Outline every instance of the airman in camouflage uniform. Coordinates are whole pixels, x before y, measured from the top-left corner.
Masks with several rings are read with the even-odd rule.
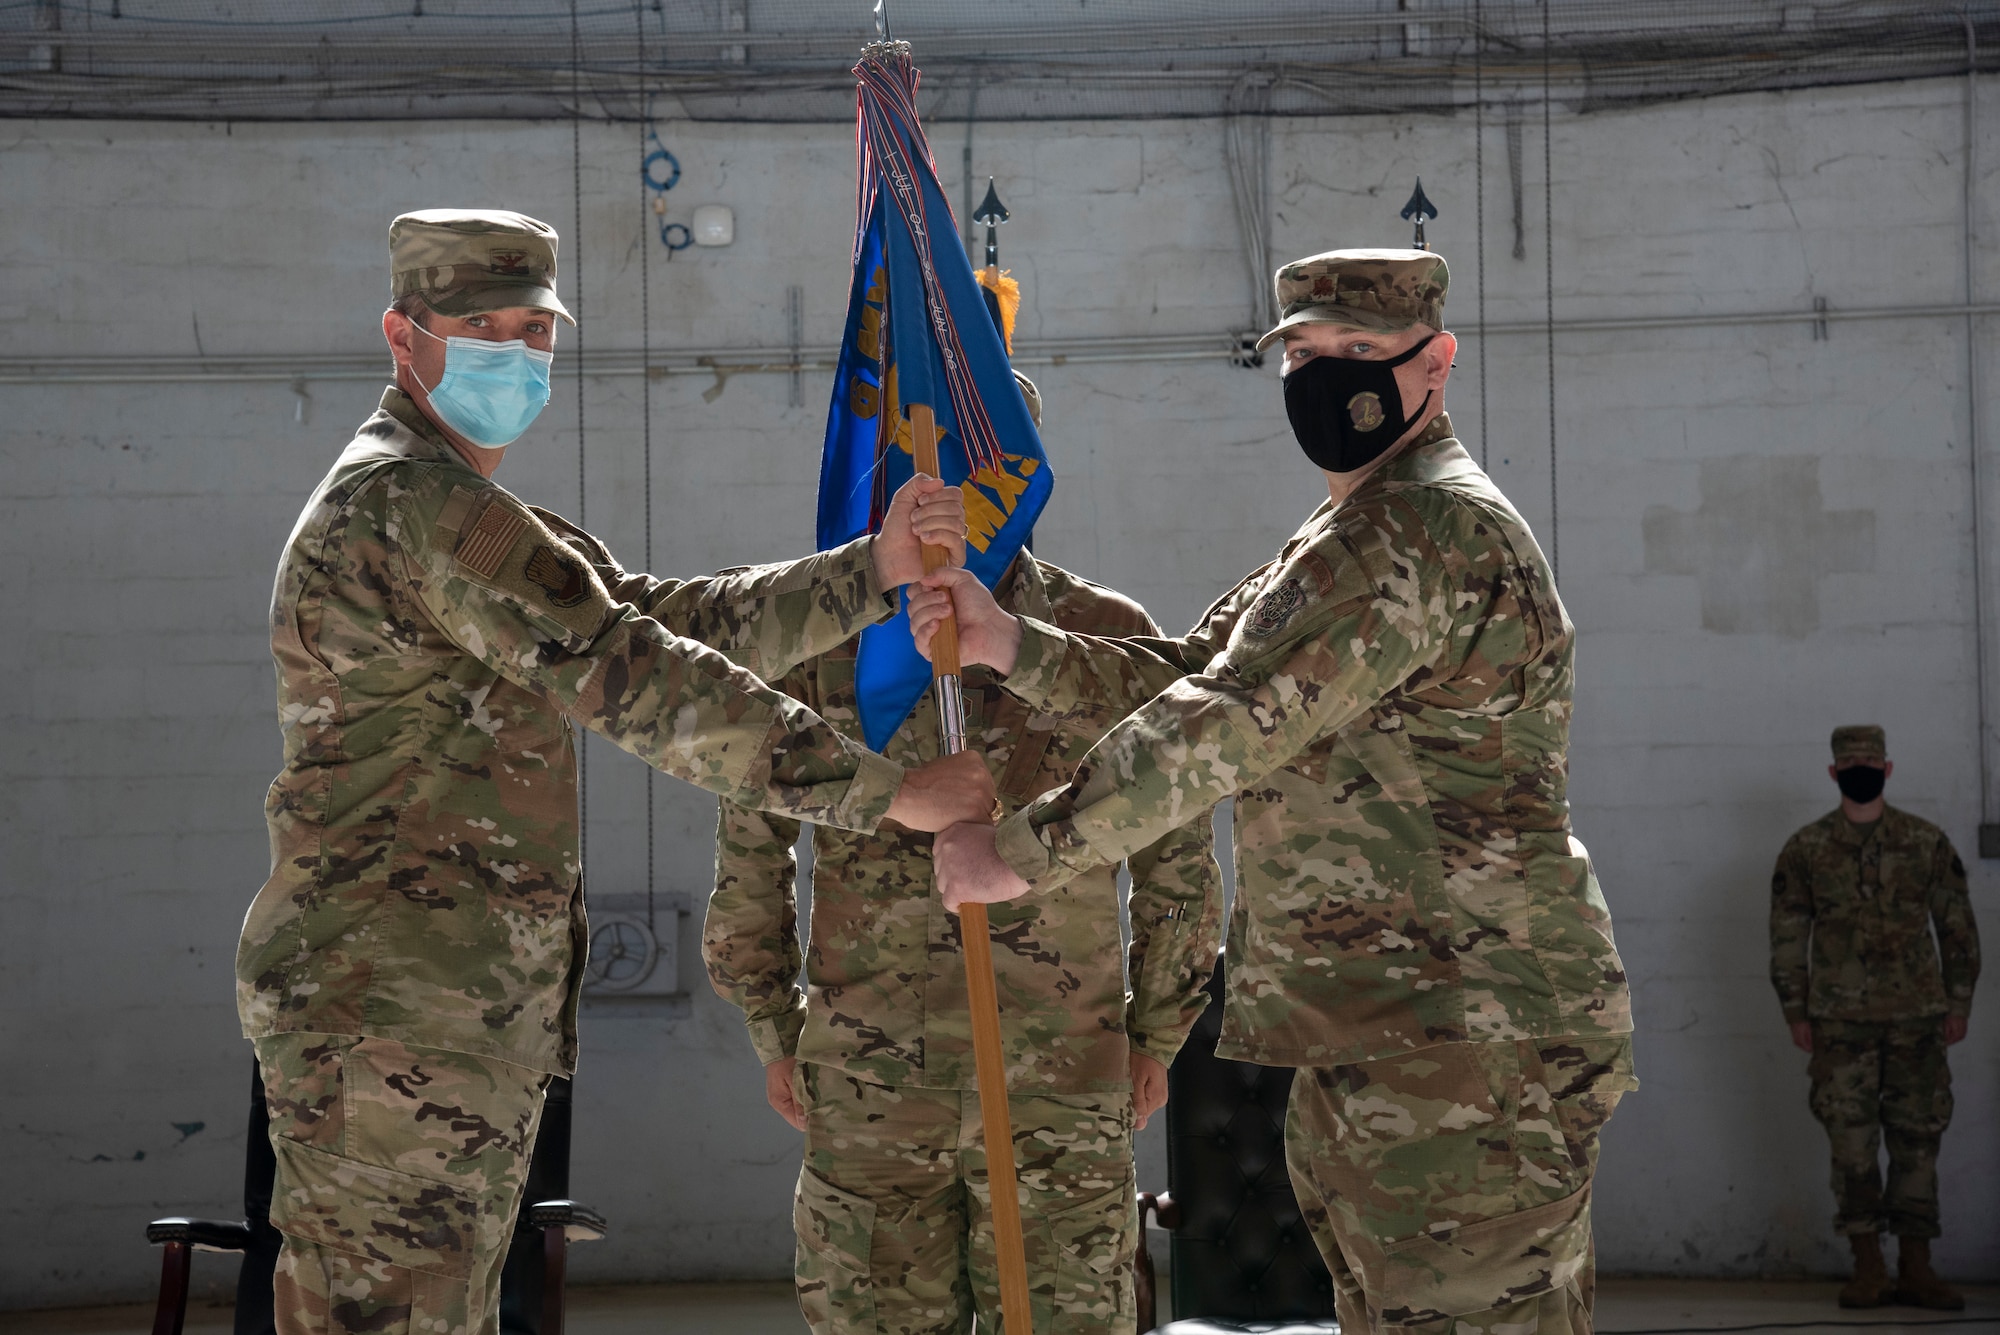
[[[912,520],[909,500],[938,486],[919,482],[878,538],[787,565],[743,569],[685,583],[625,572],[591,536],[488,481],[500,450],[476,447],[429,398],[454,364],[415,335],[418,319],[507,353],[506,333],[548,348],[562,307],[553,290],[555,233],[520,214],[434,211],[398,218],[390,234],[399,308],[385,316],[398,378],[306,505],[279,565],[271,613],[285,763],[266,800],[273,871],[247,913],[237,963],[239,1013],[264,1071],[278,1168],[271,1220],[286,1236],[275,1287],[278,1330],[477,1335],[495,1330],[497,1283],[548,1076],[573,1070],[584,941],[573,728],[587,726],[662,769],[739,802],[868,832],[889,815],[926,826],[981,813],[991,781],[941,772],[932,787],[962,789],[948,815],[894,763],[868,752],[748,671],[782,672],[895,610],[893,582],[920,573],[919,535],[963,529],[957,495],[930,519]]]
[[[743,1010],[776,1107],[807,1134],[796,1204],[798,1292],[812,1329],[822,1335],[928,1335],[998,1329],[999,1295],[958,919],[932,893],[931,836],[886,823],[872,834],[816,827],[805,988],[794,891],[797,820],[723,803],[704,949],[714,987]],[[1012,1127],[1027,1204],[1025,1242],[1035,1330],[1134,1331],[1132,1261],[1139,1242],[1132,1149],[1135,1075],[1158,1086],[1202,1007],[1220,936],[1221,895],[1207,822],[1194,822],[1131,854],[1130,956],[1121,951],[1116,866],[1099,864],[1048,896],[996,907],[991,919]],[[1118,716],[1103,707],[1035,712],[1004,692],[987,669],[972,667],[963,676],[969,750],[985,757],[1008,811],[1071,777],[1078,760]],[[1011,610],[1086,635],[1158,635],[1158,628],[1136,603],[1023,552],[999,584],[998,600]],[[860,736],[853,641],[802,665],[775,684],[854,736]],[[883,751],[900,764],[915,765],[938,752],[936,703],[927,693]]]
[[[1979,964],[1979,946],[1963,864],[1941,828],[1887,804],[1880,793],[1891,769],[1882,728],[1865,724],[1835,729],[1831,773],[1842,789],[1841,807],[1793,834],[1774,868],[1770,917],[1771,975],[1795,1043],[1810,1054],[1810,1107],[1830,1136],[1836,1229],[1850,1239],[1856,1272],[1839,1297],[1843,1307],[1873,1307],[1890,1300],[1955,1311],[1964,1299],[1936,1277],[1929,1260],[1929,1242],[1940,1234],[1936,1155],[1954,1106],[1945,1047],[1964,1038]],[[1883,1230],[1899,1235],[1898,1280],[1891,1286],[1879,1244]],[[1889,1163],[1886,1192],[1878,1159],[1885,1137]]]
[[[1430,252],[1332,252],[1279,269],[1289,411],[1303,447],[1322,425],[1294,408],[1291,379],[1320,355],[1340,363],[1318,371],[1378,386],[1341,400],[1358,430],[1407,421],[1393,445],[1356,470],[1323,469],[1330,496],[1268,565],[1245,577],[1182,639],[1095,638],[1004,615],[954,575],[930,576],[912,606],[922,643],[951,590],[965,657],[994,665],[1024,704],[1055,716],[1077,708],[1134,710],[1090,751],[1070,786],[1045,794],[991,832],[961,825],[937,837],[940,884],[948,903],[1044,893],[1235,798],[1236,875],[1222,1057],[1298,1068],[1287,1132],[1288,1160],[1303,1209],[1336,1280],[1343,1331],[1589,1330],[1593,1283],[1590,1196],[1600,1126],[1631,1087],[1629,994],[1603,895],[1569,820],[1566,753],[1573,689],[1573,630],[1528,525],[1467,454],[1439,403],[1455,343],[1441,328],[1446,265]]]

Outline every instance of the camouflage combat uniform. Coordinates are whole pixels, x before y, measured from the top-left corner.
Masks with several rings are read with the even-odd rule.
[[[267,799],[273,871],[246,918],[237,966],[240,1015],[265,1071],[279,1174],[272,1221],[287,1235],[278,1301],[297,1329],[435,1330],[490,1330],[497,1278],[547,1075],[572,1071],[586,929],[580,887],[574,724],[586,725],[659,768],[737,801],[868,831],[885,815],[902,769],[848,740],[745,669],[778,673],[895,610],[895,595],[877,587],[866,541],[788,565],[752,568],[683,583],[623,572],[593,537],[517,499],[470,468],[402,391],[391,388],[304,509],[279,569],[271,614],[286,762]]]
[[[998,1328],[998,1292],[958,920],[932,892],[931,836],[887,824],[870,836],[821,826],[815,831],[810,930],[804,990],[793,884],[798,821],[723,804],[704,950],[716,990],[742,1008],[760,1059],[800,1058],[794,1089],[809,1120],[796,1208],[800,1300],[815,1332],[957,1332]],[[1220,890],[1207,824],[1197,821],[1132,852],[1130,995],[1121,951],[1115,867],[1097,866],[1052,895],[993,906],[990,918],[1020,1184],[1027,1197],[1025,1240],[1036,1330],[1133,1331],[1131,1264],[1137,1244],[1128,1048],[1169,1065],[1202,1007],[1220,936]],[[1067,779],[1085,751],[1117,717],[1103,708],[1034,713],[1004,693],[986,669],[973,667],[964,676],[969,746],[987,758],[1007,810]],[[1137,604],[1024,553],[998,591],[1007,607],[1084,634],[1158,634]],[[853,642],[803,665],[775,684],[836,724],[859,734]],[[928,693],[884,749],[888,757],[913,765],[938,753],[936,704]]]
[[[1847,1236],[1891,1231],[1904,1238],[1939,1237],[1936,1155],[1954,1106],[1942,1026],[1945,1015],[1967,1016],[1979,967],[1978,939],[1962,862],[1939,827],[1885,803],[1880,821],[1858,826],[1837,809],[1795,833],[1780,853],[1773,876],[1770,922],[1771,973],[1787,1022],[1811,1021],[1810,1106],[1831,1140],[1836,1229]],[[1886,1193],[1878,1155],[1886,1135],[1889,1166]]]
[[[1268,565],[1245,578],[1183,639],[1092,639],[1028,621],[1007,688],[1035,710],[1134,709],[1085,758],[1072,785],[1045,795],[999,827],[999,852],[1041,894],[1234,798],[1237,892],[1229,933],[1227,1008],[1218,1056],[1301,1069],[1286,1136],[1294,1186],[1338,1285],[1341,1324],[1352,1335],[1387,1325],[1428,1330],[1587,1327],[1592,1278],[1589,1200],[1598,1130],[1632,1080],[1628,990],[1594,872],[1569,827],[1565,780],[1574,637],[1545,560],[1523,520],[1466,453],[1441,415],[1337,508],[1325,502]]]

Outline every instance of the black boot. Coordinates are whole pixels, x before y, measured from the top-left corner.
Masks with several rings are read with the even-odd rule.
[[[1943,1282],[1936,1274],[1931,1264],[1929,1238],[1899,1237],[1899,1260],[1895,1299],[1899,1304],[1943,1311],[1962,1311],[1966,1305],[1963,1295]]]
[[[1873,1308],[1886,1304],[1891,1294],[1891,1286],[1880,1247],[1879,1236],[1876,1232],[1849,1235],[1854,1261],[1854,1275],[1840,1291],[1838,1301],[1842,1308]]]

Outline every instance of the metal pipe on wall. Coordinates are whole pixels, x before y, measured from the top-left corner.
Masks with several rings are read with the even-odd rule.
[[[1987,606],[2000,587],[1999,573],[1986,568],[1991,559],[1985,537],[1990,530],[1987,490],[1996,484],[1995,467],[1982,467],[1982,402],[1979,359],[1978,320],[1980,313],[1976,265],[1977,101],[1977,31],[1969,11],[1962,11],[1966,43],[1966,73],[1963,138],[1962,242],[1968,418],[1968,456],[1971,487],[1975,686],[1980,807],[1977,854],[1983,859],[2000,858],[2000,806],[1996,806],[1994,774],[2000,769],[2000,736],[1995,735],[1996,704],[1992,697],[1991,667],[2000,661],[2000,647],[1988,641],[2000,624],[2000,609]]]
[[[173,357],[0,357],[0,386],[102,383],[218,383],[386,380],[380,352],[371,353]],[[2000,314],[2000,301],[1862,308],[1567,318],[1554,321],[1557,332],[1615,332],[1894,320],[1963,319]],[[635,350],[592,350],[589,377],[654,376],[715,376],[835,371],[837,348],[746,347],[713,349],[655,350],[648,361]],[[1020,366],[1235,360],[1243,355],[1238,332],[1024,341],[1011,361]],[[1487,323],[1487,337],[1545,336],[1550,325],[1543,319]],[[1463,330],[1461,340],[1477,338],[1471,330]]]

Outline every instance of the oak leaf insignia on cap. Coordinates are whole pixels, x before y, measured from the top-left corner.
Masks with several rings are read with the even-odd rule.
[[[1448,268],[1442,256],[1430,251],[1382,249],[1348,249],[1327,252],[1283,265],[1273,276],[1280,321],[1256,343],[1262,351],[1288,328],[1307,323],[1328,323],[1381,332],[1398,332],[1419,324],[1442,330],[1444,301],[1448,285]]]
[[[557,231],[536,219],[507,210],[472,210],[439,208],[406,213],[392,221],[389,237],[393,300],[415,296],[437,314],[458,318],[509,308],[545,308],[573,325],[577,323],[556,294]]]

